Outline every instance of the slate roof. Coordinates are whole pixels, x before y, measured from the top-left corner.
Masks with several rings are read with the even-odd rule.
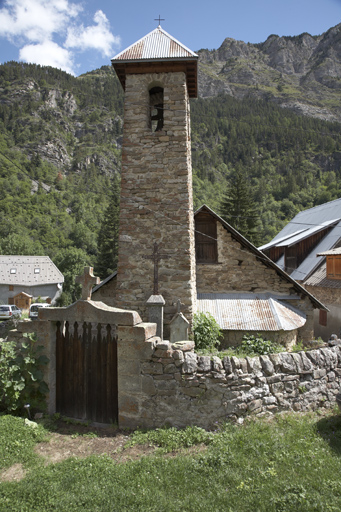
[[[306,315],[289,304],[285,304],[282,297],[278,297],[274,294],[234,293],[199,293],[197,296],[197,306],[199,312],[210,313],[216,320],[220,328],[224,330],[261,331],[289,331],[302,327],[306,321]]]
[[[260,247],[261,251],[275,246],[279,246],[283,247],[292,245],[305,238],[329,226],[333,226],[331,230],[318,244],[297,268],[291,273],[291,277],[298,280],[303,281],[317,269],[323,261],[324,256],[316,257],[316,255],[332,249],[335,247],[341,238],[341,198],[335,200],[303,211],[298,214],[275,236],[271,242]],[[284,262],[283,256],[277,263],[283,268]]]
[[[64,282],[64,276],[54,264],[48,256],[27,256],[5,255],[0,255],[0,284],[35,286],[33,285],[55,284]]]

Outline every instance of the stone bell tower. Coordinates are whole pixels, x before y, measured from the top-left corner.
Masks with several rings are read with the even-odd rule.
[[[196,296],[195,262],[192,185],[190,114],[189,98],[197,96],[197,55],[180,43],[159,27],[112,59],[112,63],[125,92],[122,158],[118,269],[115,303],[120,307],[138,310],[145,322],[148,318],[146,302],[155,289],[155,279],[159,293],[165,298],[165,329],[176,310],[175,304],[179,298],[183,304],[182,312],[190,321],[195,310]],[[151,256],[154,250],[159,253],[157,274]]]

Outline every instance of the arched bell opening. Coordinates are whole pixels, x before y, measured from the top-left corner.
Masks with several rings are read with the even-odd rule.
[[[149,122],[150,127],[153,132],[161,131],[163,129],[164,121],[164,91],[162,87],[156,86],[158,87],[152,87],[149,91],[150,118],[150,124]]]

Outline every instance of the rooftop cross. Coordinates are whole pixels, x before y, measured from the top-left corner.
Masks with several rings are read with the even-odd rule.
[[[157,242],[155,242],[153,248],[153,254],[149,256],[143,256],[144,259],[149,259],[153,261],[154,263],[154,288],[153,295],[157,295],[159,294],[158,287],[158,264],[161,259],[166,259],[170,257],[169,255],[159,253],[159,248]]]
[[[159,19],[154,19],[154,21],[158,21],[160,27],[160,22],[163,21],[165,21],[165,19],[161,19],[160,16],[160,14],[158,18]]]
[[[78,283],[82,285],[82,299],[85,300],[90,300],[91,298],[92,291],[92,287],[100,282],[100,278],[93,275],[93,267],[84,267],[84,271],[82,275],[76,277],[76,283]]]

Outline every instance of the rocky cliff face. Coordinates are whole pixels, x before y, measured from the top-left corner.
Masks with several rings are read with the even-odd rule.
[[[250,95],[274,101],[281,106],[290,108],[301,114],[308,115],[325,120],[341,122],[341,23],[319,36],[312,36],[306,33],[293,37],[281,37],[271,34],[264,43],[252,44],[226,38],[218,50],[199,50],[199,93],[201,97],[209,97],[222,93],[226,93],[237,98],[242,98]]]
[[[30,158],[36,153],[45,161],[58,168],[62,174],[85,171],[95,167],[98,173],[108,175],[118,172],[120,165],[120,151],[122,124],[122,117],[115,107],[115,99],[109,109],[105,99],[107,90],[118,90],[118,97],[122,94],[113,71],[109,66],[78,78],[71,77],[51,68],[55,75],[48,83],[43,78],[45,70],[33,65],[21,65],[16,63],[0,66],[0,117],[4,122],[4,129],[9,131],[14,137],[15,146]],[[11,80],[13,73],[17,79]]]

